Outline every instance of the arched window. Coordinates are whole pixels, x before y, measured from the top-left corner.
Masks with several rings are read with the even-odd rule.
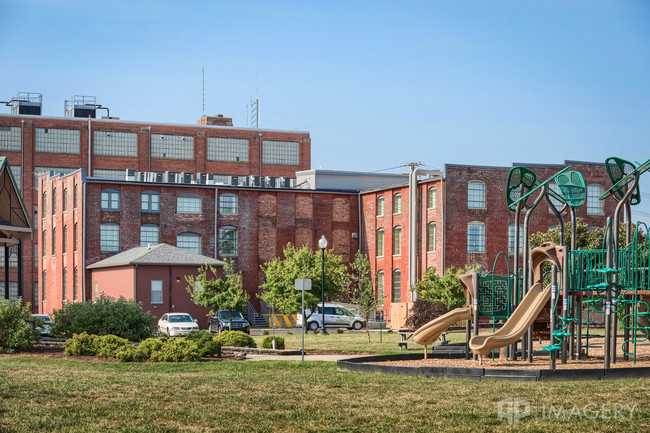
[[[485,253],[485,224],[477,221],[472,222],[468,223],[468,232],[467,249],[468,253]]]
[[[187,195],[182,195],[177,198],[177,213],[185,213],[198,214],[202,213],[202,198],[196,195],[186,194]]]
[[[197,254],[201,254],[201,236],[194,233],[187,232],[177,235],[177,247]]]
[[[115,211],[120,210],[120,192],[114,189],[103,189],[101,192],[101,209],[106,210]]]
[[[603,192],[603,186],[599,184],[589,184],[587,187],[587,215],[604,215],[604,201],[599,200],[599,198]]]
[[[120,228],[119,224],[113,223],[102,223],[100,226],[100,252],[118,252],[120,243],[119,241],[120,233]]]
[[[437,191],[436,187],[432,187],[428,189],[427,200],[427,208],[430,209],[435,209],[437,205]]]
[[[160,243],[160,229],[158,225],[154,224],[142,224],[140,232],[140,245],[142,246],[155,245]]]
[[[437,233],[436,232],[436,222],[430,222],[427,226],[427,252],[435,252],[436,250]]]
[[[402,210],[402,197],[400,193],[398,193],[393,196],[393,214],[401,214]]]
[[[379,271],[376,276],[376,280],[377,296],[378,306],[383,306],[384,304],[384,271]]]
[[[67,268],[66,266],[63,270],[62,281],[62,303],[64,304],[67,299]]]
[[[397,256],[402,254],[401,253],[401,228],[402,227],[398,226],[393,229],[393,255]]]
[[[220,213],[226,215],[238,215],[238,196],[233,194],[222,194],[220,197],[220,203],[219,201],[220,209]]]
[[[480,181],[470,181],[468,184],[468,208],[485,209],[486,207],[485,197],[486,187],[484,182]]]
[[[55,215],[57,211],[56,206],[56,195],[57,189],[55,188],[53,188],[52,193],[52,215]]]
[[[67,188],[64,188],[62,199],[62,211],[65,212],[67,211],[67,196],[68,192]]]
[[[379,257],[383,257],[384,253],[384,230],[385,229],[381,228],[377,230],[376,243],[376,256]]]
[[[376,216],[383,216],[384,214],[384,196],[380,196],[377,198],[376,209]]]
[[[220,255],[225,256],[234,256],[238,255],[238,232],[237,228],[233,227],[222,227],[219,231],[219,251]]]
[[[397,269],[393,271],[392,286],[392,302],[401,302],[401,269]]]
[[[141,193],[141,212],[151,212],[155,213],[160,211],[160,194],[155,191],[145,191]]]

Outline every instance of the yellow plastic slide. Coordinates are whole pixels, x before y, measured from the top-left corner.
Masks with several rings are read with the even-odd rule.
[[[539,314],[549,300],[551,293],[551,284],[542,290],[542,284],[538,282],[532,286],[505,324],[495,333],[487,335],[479,335],[472,337],[469,343],[470,348],[474,354],[482,355],[486,355],[490,353],[495,349],[507,346],[521,338],[523,334],[527,331]]]
[[[412,335],[415,342],[421,345],[427,346],[432,344],[439,339],[440,335],[449,327],[455,323],[464,320],[472,320],[472,307],[465,307],[461,308],[457,308],[427,323],[420,328]]]

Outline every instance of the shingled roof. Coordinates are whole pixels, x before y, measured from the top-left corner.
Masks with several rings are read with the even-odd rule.
[[[188,266],[200,266],[204,265],[223,266],[224,262],[213,258],[198,254],[193,253],[167,244],[162,243],[151,246],[134,247],[87,266],[87,269],[92,269],[133,265],[165,265]]]

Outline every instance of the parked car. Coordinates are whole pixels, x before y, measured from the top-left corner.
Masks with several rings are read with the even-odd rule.
[[[362,317],[353,313],[341,305],[325,303],[324,312],[326,327],[335,328],[345,327],[345,328],[358,330],[362,329],[364,321]],[[313,331],[322,327],[322,305],[318,305],[315,312],[313,314],[309,315],[310,310],[306,310],[307,322],[307,328]],[[302,314],[298,313],[297,316],[297,326],[302,326],[303,319]]]
[[[40,314],[32,314],[32,319],[40,319],[31,321],[32,327],[39,327],[41,335],[45,336],[50,335],[50,331],[53,324],[52,320],[48,315]],[[40,321],[42,323],[36,323]]]
[[[250,323],[243,317],[242,312],[226,310],[219,310],[217,315],[210,316],[210,320],[209,329],[211,332],[218,333],[222,332],[226,330],[241,331],[250,334]]]
[[[166,334],[171,337],[174,336],[183,336],[194,330],[199,330],[199,327],[195,320],[188,313],[167,313],[162,316],[158,322],[158,330],[162,333]]]

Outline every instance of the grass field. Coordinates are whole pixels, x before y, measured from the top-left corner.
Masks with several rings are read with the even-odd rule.
[[[251,432],[314,432],[491,431],[597,432],[646,431],[650,428],[650,379],[580,382],[534,383],[508,382],[475,382],[460,380],[428,379],[338,372],[334,363],[274,361],[244,362],[205,362],[181,364],[118,364],[0,354],[0,432],[74,432],[199,432],[206,431]],[[394,349],[398,336],[394,334],[384,343],[362,344],[365,334],[308,335],[306,339],[308,348],[323,350],[341,349],[380,352]],[[530,414],[514,425],[498,417],[498,402],[508,398],[522,399],[520,409],[529,404]],[[288,335],[288,347],[300,346],[300,335]]]

